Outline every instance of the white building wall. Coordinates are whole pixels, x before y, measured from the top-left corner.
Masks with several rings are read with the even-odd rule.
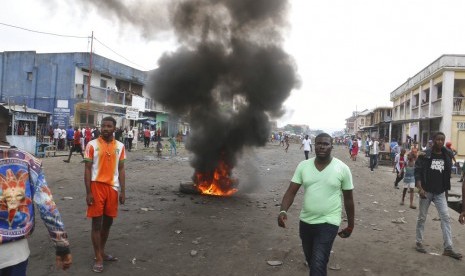
[[[101,73],[97,72],[94,70],[92,74],[91,85],[96,87],[100,87],[100,80],[103,79],[107,81],[107,85],[105,88],[109,87],[112,88],[116,88],[116,80],[114,76],[110,76],[112,77],[111,79],[105,78],[101,76]],[[85,75],[89,75],[89,73],[82,71],[81,68],[76,67],[75,74],[75,80],[76,84],[83,84],[83,76]]]
[[[450,139],[452,135],[452,109],[453,103],[454,81],[455,75],[453,71],[446,71],[443,73],[443,77],[442,106],[442,118],[440,126],[440,130],[446,135],[446,139]]]

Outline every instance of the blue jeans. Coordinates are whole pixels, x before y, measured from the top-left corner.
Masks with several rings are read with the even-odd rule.
[[[306,260],[309,266],[311,276],[323,276],[327,275],[327,265],[334,240],[337,234],[339,227],[334,225],[325,223],[321,224],[310,224],[300,221],[300,228],[299,226],[300,237],[302,241],[302,245]]]
[[[26,260],[18,264],[0,269],[0,276],[25,276],[28,262],[28,260]]]
[[[428,209],[431,203],[433,201],[440,217],[441,227],[443,235],[444,245],[444,250],[452,250],[452,236],[450,224],[450,217],[448,211],[448,207],[446,198],[444,192],[440,194],[434,194],[426,191],[426,199],[420,198],[419,205],[419,213],[417,221],[416,232],[416,242],[421,244],[423,240],[424,226],[426,220]]]
[[[174,151],[174,156],[175,155],[177,155],[176,148],[176,146],[170,145],[170,155],[172,155]]]

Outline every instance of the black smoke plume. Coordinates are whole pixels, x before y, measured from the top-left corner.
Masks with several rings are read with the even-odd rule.
[[[141,29],[141,33],[148,39],[157,37],[157,32],[168,31],[165,22],[169,22],[180,46],[175,52],[165,54],[159,61],[159,67],[151,74],[149,87],[152,97],[172,112],[187,117],[192,129],[186,147],[195,155],[192,164],[196,172],[208,173],[218,166],[219,159],[224,160],[229,167],[233,167],[244,146],[264,146],[270,133],[269,119],[281,116],[284,112],[282,104],[298,84],[295,61],[282,48],[283,39],[282,35],[287,27],[288,0],[176,0],[138,1],[132,2],[120,0],[81,0],[80,3],[95,8],[107,17],[131,24]]]
[[[285,24],[285,18],[288,2],[280,0],[193,0],[178,2],[173,9],[172,22],[181,46],[176,52],[164,55],[159,61],[159,68],[154,71],[150,80],[150,90],[153,98],[175,113],[187,116],[191,126],[191,131],[186,148],[195,154],[192,164],[196,172],[211,173],[222,159],[231,167],[235,166],[237,157],[245,146],[264,146],[270,134],[269,118],[280,116],[283,112],[282,104],[297,84],[296,67],[294,61],[281,47],[282,40],[281,33]]]

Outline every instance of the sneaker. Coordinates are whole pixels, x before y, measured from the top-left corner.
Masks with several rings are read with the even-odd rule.
[[[423,243],[418,243],[417,241],[416,246],[416,251],[422,253],[427,253],[427,252],[423,245],[421,244]]]
[[[461,254],[456,252],[451,249],[447,249],[449,250],[444,250],[443,254],[442,255],[451,257],[455,259],[460,260],[462,259],[462,255]]]
[[[70,162],[69,160],[63,160],[63,162],[67,163],[71,163]]]

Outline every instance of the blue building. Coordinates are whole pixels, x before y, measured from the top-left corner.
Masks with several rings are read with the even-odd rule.
[[[89,73],[90,53],[37,53],[33,51],[10,51],[0,53],[0,101],[14,105],[20,105],[52,113],[51,119],[47,126],[37,126],[40,128],[76,126],[98,126],[102,118],[106,116],[113,116],[117,121],[117,126],[126,127],[150,123],[156,127],[161,129],[164,135],[174,135],[179,131],[188,128],[187,124],[169,115],[163,106],[153,101],[146,90],[146,84],[148,80],[149,71],[142,71],[120,63],[96,54],[92,54],[92,74]],[[46,131],[38,129],[38,133]]]

